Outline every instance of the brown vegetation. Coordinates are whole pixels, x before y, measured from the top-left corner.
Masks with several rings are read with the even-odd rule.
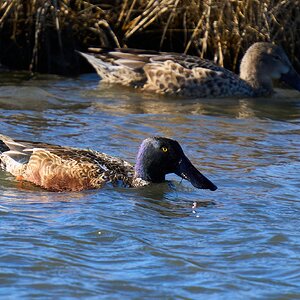
[[[300,43],[300,0],[234,0],[228,1],[208,0],[85,0],[3,0],[0,4],[0,62],[11,67],[46,72],[72,74],[80,72],[79,57],[75,54],[74,49],[83,50],[90,46],[107,47],[129,47],[181,52],[192,54],[211,59],[218,63],[236,71],[240,57],[251,43],[258,41],[272,41],[283,46],[296,67],[300,70],[300,59],[299,55]]]

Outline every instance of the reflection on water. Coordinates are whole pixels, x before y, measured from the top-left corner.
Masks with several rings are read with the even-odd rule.
[[[258,117],[278,119],[294,119],[299,117],[299,92],[292,90],[287,90],[277,89],[275,95],[271,98],[238,99],[189,99],[164,97],[159,95],[153,94],[142,93],[138,90],[109,85],[100,83],[97,88],[83,94],[96,100],[92,105],[97,109],[113,114],[172,114],[180,114],[182,118],[185,114],[204,115],[228,115],[232,117],[244,119],[249,118]],[[117,91],[119,92],[118,97],[115,97]]]
[[[194,189],[189,183],[174,175],[168,175],[167,182],[139,189],[114,188],[108,185],[102,190],[77,193],[54,193],[45,191],[28,183],[17,181],[10,175],[0,171],[0,214],[1,218],[0,261],[0,295],[3,299],[16,298],[88,298],[140,299],[144,298],[197,299],[201,296],[218,299],[278,298],[295,299],[300,297],[298,256],[300,248],[299,224],[299,172],[300,94],[293,91],[279,89],[272,99],[179,99],[167,98],[121,87],[99,84],[97,76],[86,75],[75,79],[68,79],[55,76],[38,76],[30,79],[25,73],[0,74],[0,132],[13,137],[95,149],[123,158],[133,163],[140,143],[147,136],[162,135],[177,139],[192,162],[220,188],[215,192]]]

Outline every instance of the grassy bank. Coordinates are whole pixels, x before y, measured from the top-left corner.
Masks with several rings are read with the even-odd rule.
[[[81,60],[73,50],[85,50],[88,46],[111,47],[129,47],[181,52],[208,58],[237,72],[240,58],[249,45],[256,41],[272,41],[283,46],[296,68],[300,70],[300,59],[299,55],[300,43],[300,0],[281,1],[263,0],[259,1],[251,0],[233,0],[229,1],[207,0],[125,0],[121,1],[103,0],[2,0],[0,4],[0,63],[13,68],[44,72],[67,74],[74,74],[84,71]]]

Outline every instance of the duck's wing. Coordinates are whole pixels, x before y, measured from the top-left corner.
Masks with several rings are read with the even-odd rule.
[[[133,167],[125,161],[96,151],[66,147],[36,142],[32,142],[17,140],[13,140],[7,137],[0,135],[0,164],[3,169],[20,178],[53,191],[75,191],[102,187],[107,182],[113,182],[122,181],[123,185],[130,185],[134,174]]]
[[[141,71],[146,64],[157,63],[162,63],[162,64],[166,61],[172,61],[179,64],[183,67],[187,69],[192,69],[198,67],[200,67],[212,70],[217,71],[232,73],[232,72],[212,62],[212,61],[194,56],[184,54],[168,52],[162,52],[150,50],[144,50],[128,48],[117,48],[110,50],[99,48],[89,48],[90,52],[95,58],[100,59],[104,62],[116,66],[122,66]]]
[[[217,71],[228,74],[234,74],[234,73],[222,67],[207,59],[205,59],[198,57],[189,55],[174,53],[166,53],[162,52],[160,55],[154,56],[150,59],[151,63],[162,63],[162,64],[167,61],[172,61],[172,62],[180,65],[184,68],[190,70],[196,68],[203,68],[208,70]]]
[[[211,61],[192,56],[182,54],[174,53],[160,52],[148,50],[128,49],[123,48],[110,50],[99,48],[89,48],[90,53],[85,53],[79,52],[82,56],[86,58],[90,64],[94,67],[98,74],[104,81],[112,83],[119,83],[124,85],[139,86],[143,86],[147,79],[144,67],[154,64],[164,66],[165,61],[172,61],[175,63],[179,64],[186,69],[192,69],[198,67],[230,74],[233,73],[215,64]]]

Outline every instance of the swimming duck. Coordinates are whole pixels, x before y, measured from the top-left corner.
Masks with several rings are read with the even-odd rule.
[[[51,191],[79,191],[87,189],[94,189],[103,187],[105,183],[120,184],[127,187],[141,187],[153,183],[164,182],[166,174],[173,173],[191,182],[194,187],[201,189],[209,189],[213,191],[218,188],[214,184],[197,170],[186,156],[178,142],[174,140],[162,137],[153,137],[145,139],[142,143],[138,152],[135,166],[121,159],[106,154],[91,150],[68,147],[37,142],[14,140],[4,135],[0,135],[0,167],[6,171],[17,177],[17,179],[27,181]]]
[[[237,96],[250,97],[267,96],[273,94],[273,79],[280,79],[288,84],[292,87],[300,91],[300,77],[295,70],[284,51],[281,47],[267,42],[257,42],[250,47],[246,52],[241,62],[240,69],[240,76],[226,69],[215,64],[211,61],[188,55],[162,52],[149,51],[133,49],[116,49],[109,51],[102,49],[89,49],[95,52],[89,54],[80,52],[96,70],[103,81],[110,83],[117,83],[126,86],[139,87],[146,91],[150,91],[162,94],[177,95],[191,97],[218,97]]]

